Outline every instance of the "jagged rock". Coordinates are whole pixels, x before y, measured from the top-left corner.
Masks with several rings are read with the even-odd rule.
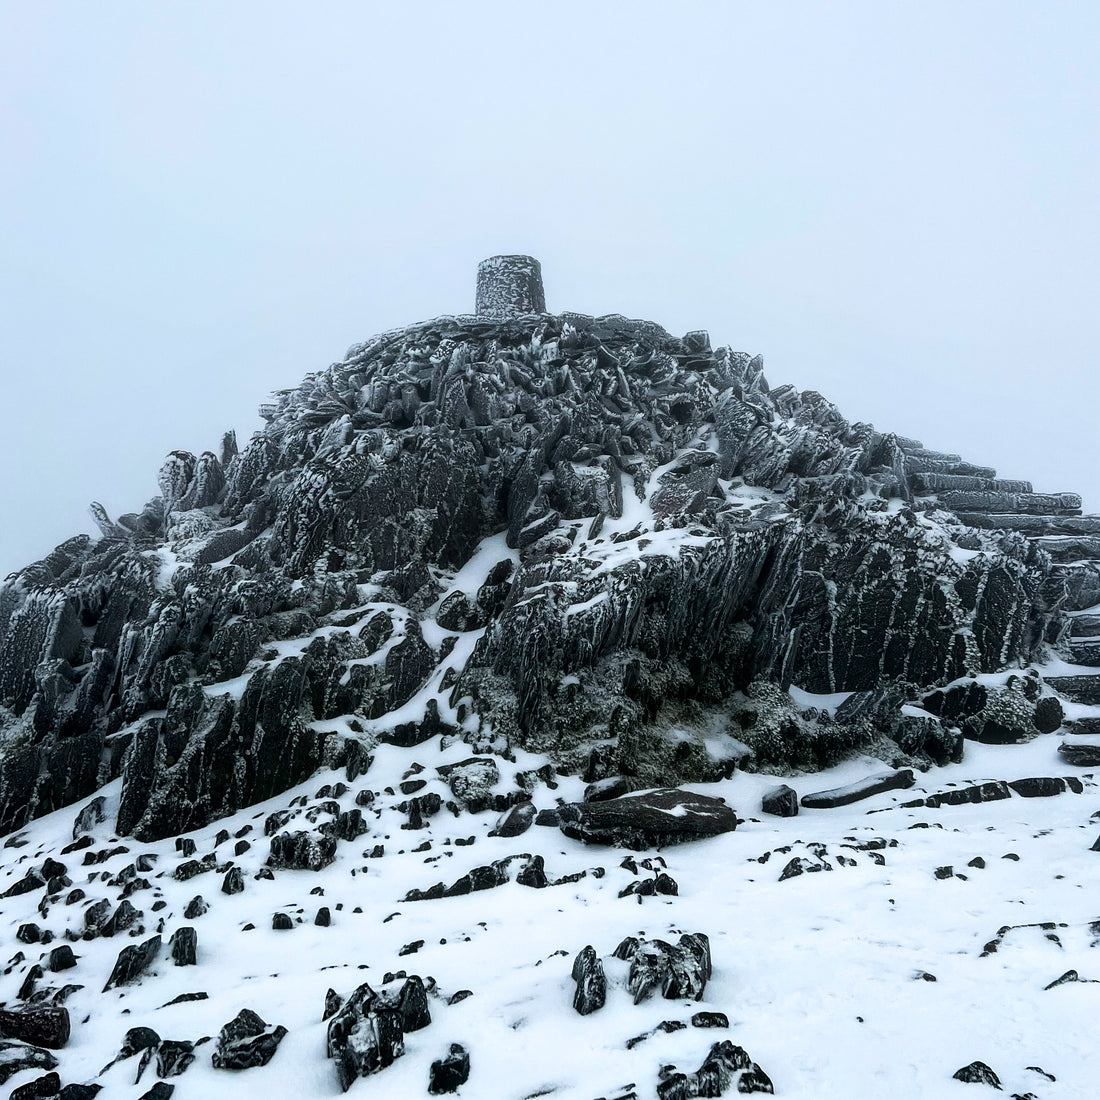
[[[953,1079],[968,1083],[980,1083],[989,1085],[999,1090],[1002,1088],[999,1077],[988,1065],[980,1061],[975,1061],[957,1070],[953,1075]]]
[[[336,854],[337,842],[333,837],[300,831],[289,833],[281,833],[272,837],[268,865],[275,868],[295,869],[317,871],[333,862]]]
[[[223,1026],[219,1034],[216,1047],[211,1056],[213,1068],[240,1070],[265,1065],[271,1060],[287,1031],[286,1027],[268,1025],[259,1015],[248,1009],[242,1009],[234,1019]]]
[[[294,921],[290,916],[284,913],[278,912],[272,916],[271,926],[273,930],[285,931],[294,929]]]
[[[704,934],[683,934],[675,947],[662,940],[625,942],[617,950],[618,957],[628,957],[631,963],[626,987],[637,1005],[659,987],[663,996],[670,999],[701,999],[711,972],[709,941]],[[630,954],[619,955],[619,950]]]
[[[607,844],[639,850],[670,845],[731,831],[736,828],[737,819],[733,810],[719,799],[674,789],[661,789],[630,795],[604,802],[567,804],[559,809],[561,831],[566,835],[590,844]]]
[[[55,973],[75,967],[77,963],[77,958],[68,944],[52,949],[48,956],[47,965],[48,970]]]
[[[337,1079],[342,1091],[346,1091],[356,1079],[383,1070],[404,1053],[404,1035],[402,1014],[398,1006],[374,991],[365,982],[353,992],[330,1019],[327,1032],[327,1056],[335,1061]]]
[[[36,871],[32,869],[26,872],[24,876],[0,895],[0,900],[18,896],[46,888],[46,880]]]
[[[787,784],[782,784],[765,793],[762,799],[762,812],[781,817],[792,817],[798,814],[799,805],[797,792]]]
[[[573,1007],[581,1015],[587,1015],[603,1006],[606,999],[606,978],[603,965],[592,946],[588,945],[576,956],[572,969],[572,977],[576,984],[576,989],[573,999]]]
[[[677,339],[653,322],[546,312],[536,261],[496,257],[480,270],[477,315],[432,320],[371,339],[262,407],[265,425],[245,448],[168,455],[152,502],[115,520],[94,506],[101,537],[76,536],[0,585],[0,832],[92,796],[106,777],[121,780],[115,831],[151,840],[188,832],[294,786],[322,766],[344,768],[349,783],[371,763],[365,743],[322,727],[343,714],[393,744],[417,744],[470,718],[518,746],[551,752],[565,771],[582,771],[594,741],[605,744],[605,769],[587,783],[619,775],[634,788],[718,779],[735,768],[745,748],[792,768],[816,767],[891,741],[915,764],[950,760],[959,750],[952,730],[923,716],[896,714],[890,730],[875,713],[848,722],[735,703],[755,683],[818,692],[875,692],[903,680],[919,689],[1028,662],[1064,626],[1066,611],[1100,600],[1100,572],[1090,560],[1097,530],[1073,493],[1046,493],[845,418],[820,393],[767,384],[761,358],[713,347],[701,329]],[[701,733],[667,737],[669,719],[684,705],[731,724],[725,757],[710,756]],[[1025,725],[974,712],[967,736],[1025,738],[1053,721],[1053,707],[1032,701]],[[422,626],[441,597],[435,622],[456,633],[483,630],[471,654],[436,643]],[[486,774],[451,786],[467,809],[500,811]],[[1050,684],[1083,700],[1098,691],[1099,677],[1071,677]],[[418,694],[435,674],[464,715]],[[361,584],[384,591],[387,609],[359,615]],[[487,572],[473,553],[492,536],[507,542]],[[288,638],[303,643],[288,655],[264,647]],[[335,828],[350,836],[359,826],[351,817]]]
[[[47,1050],[21,1042],[7,1040],[0,1038],[0,1085],[4,1084],[14,1075],[25,1070],[51,1070],[58,1066],[58,1060]]]
[[[185,908],[183,913],[184,919],[193,920],[203,915],[208,911],[209,906],[200,894],[191,899]]]
[[[171,956],[176,966],[197,965],[197,937],[195,929],[187,926],[177,929],[170,939]]]
[[[454,796],[471,812],[476,813],[488,808],[492,803],[493,789],[500,780],[499,768],[492,758],[477,757],[454,764],[440,766],[437,771],[446,780]]]
[[[139,945],[130,945],[122,948],[117,958],[109,978],[104,988],[104,992],[118,985],[129,984],[138,979],[160,954],[163,939],[157,934]]]
[[[193,1063],[196,1057],[195,1053],[196,1043],[186,1040],[163,1040],[156,1049],[156,1072],[159,1078],[164,1078],[182,1075]]]
[[[224,894],[233,895],[242,892],[245,887],[243,873],[242,869],[238,866],[233,866],[226,872],[221,886],[221,890]]]
[[[158,1046],[161,1040],[159,1035],[151,1028],[143,1026],[128,1029],[123,1039],[118,1057],[120,1059],[128,1058],[141,1051]]]
[[[448,1054],[442,1059],[433,1061],[430,1068],[428,1091],[431,1096],[455,1092],[468,1080],[470,1072],[470,1055],[461,1044],[451,1044]]]

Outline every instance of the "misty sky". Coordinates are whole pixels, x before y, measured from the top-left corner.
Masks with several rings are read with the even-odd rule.
[[[142,508],[169,449],[214,450],[227,427],[246,442],[264,395],[342,357],[347,346],[376,332],[435,315],[472,310],[476,261],[497,252],[530,252],[542,260],[549,308],[652,318],[676,333],[705,326],[715,342],[763,354],[769,381],[820,390],[845,413],[1053,490],[1081,491],[1088,510],[1100,510],[1100,4],[1035,2],[623,3],[139,3],[0,0],[0,578],[90,525],[85,506],[97,498],[112,515]]]

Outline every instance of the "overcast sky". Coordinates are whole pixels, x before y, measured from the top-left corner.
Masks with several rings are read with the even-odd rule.
[[[227,427],[247,441],[264,395],[340,358],[349,344],[406,322],[472,309],[477,260],[499,252],[530,252],[542,260],[549,308],[652,318],[676,333],[705,326],[715,342],[763,354],[769,381],[820,390],[845,412],[1051,490],[1078,490],[1100,512],[1100,3],[1025,2],[632,3],[136,3],[0,0],[0,577],[90,525],[85,506],[96,498],[114,515],[142,507],[169,449],[214,450]]]

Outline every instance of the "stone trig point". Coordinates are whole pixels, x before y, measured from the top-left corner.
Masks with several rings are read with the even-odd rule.
[[[479,317],[499,319],[520,315],[546,313],[546,307],[540,263],[532,257],[524,255],[497,255],[481,261],[478,267],[475,313]]]

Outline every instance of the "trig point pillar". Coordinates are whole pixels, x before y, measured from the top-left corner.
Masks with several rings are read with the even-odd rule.
[[[524,314],[545,313],[546,308],[540,263],[532,257],[523,255],[499,255],[481,261],[478,267],[475,311],[477,316],[497,319]]]

